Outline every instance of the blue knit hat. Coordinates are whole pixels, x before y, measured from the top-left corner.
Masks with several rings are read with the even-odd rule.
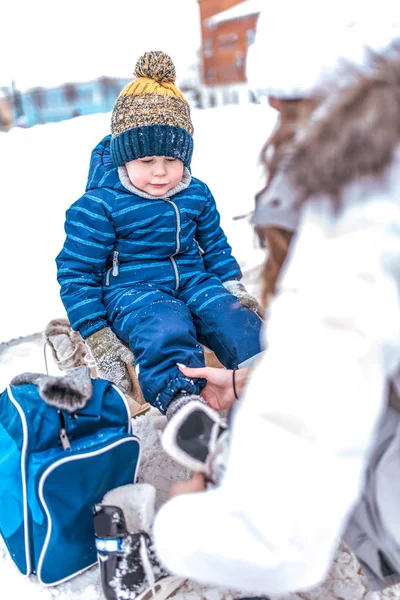
[[[135,68],[136,79],[127,85],[120,94],[113,109],[111,125],[111,154],[115,166],[121,166],[127,162],[148,156],[165,156],[180,159],[186,167],[190,166],[193,150],[193,126],[191,121],[189,105],[182,93],[174,84],[176,77],[175,67],[170,57],[161,51],[151,51],[140,57]]]

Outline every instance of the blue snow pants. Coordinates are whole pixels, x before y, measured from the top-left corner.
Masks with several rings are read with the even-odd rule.
[[[113,330],[119,338],[129,345],[135,357],[135,367],[144,398],[164,414],[168,405],[180,390],[199,395],[206,382],[204,379],[188,379],[180,371],[175,363],[182,363],[190,367],[203,367],[205,363],[202,344],[213,350],[222,364],[229,369],[237,368],[240,363],[260,352],[260,333],[261,321],[255,313],[241,306],[237,298],[226,290],[218,278],[207,273],[200,273],[184,288],[178,290],[146,283],[136,284],[108,292],[104,289],[103,301],[107,309],[108,320]]]

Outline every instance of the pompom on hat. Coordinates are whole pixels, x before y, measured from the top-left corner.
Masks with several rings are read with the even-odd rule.
[[[368,73],[373,55],[386,55],[400,39],[400,0],[382,0],[368,3],[363,0],[349,0],[329,3],[318,0],[280,0],[276,2],[269,0],[263,8],[258,19],[255,43],[249,48],[246,69],[250,87],[271,96],[285,99],[311,97],[334,87],[343,88],[350,84],[358,72]]]
[[[190,166],[193,150],[193,126],[191,120],[189,104],[181,92],[175,85],[176,73],[174,64],[168,55],[160,51],[150,51],[141,56],[137,62],[134,72],[136,79],[129,83],[120,93],[113,110],[111,122],[111,154],[115,167],[121,166],[130,161],[148,156],[165,156],[181,160],[186,167]]]

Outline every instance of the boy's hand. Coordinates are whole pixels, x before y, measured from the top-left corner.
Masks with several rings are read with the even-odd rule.
[[[134,363],[134,357],[131,351],[121,342],[110,328],[106,327],[94,333],[85,340],[89,348],[96,363],[99,375],[103,378],[112,382],[120,388],[123,392],[128,393],[132,390],[132,382],[127,369],[126,365]]]
[[[241,305],[246,307],[250,310],[257,313],[260,318],[262,318],[262,311],[261,307],[259,303],[255,297],[248,293],[245,287],[240,281],[236,280],[231,280],[223,283],[224,287],[238,299]]]

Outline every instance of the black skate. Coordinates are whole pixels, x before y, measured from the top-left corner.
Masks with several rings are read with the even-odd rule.
[[[150,535],[145,529],[150,530],[154,514],[155,488],[147,484],[131,484],[114,489],[106,495],[101,504],[94,506],[94,525],[103,594],[107,600],[165,600],[179,587],[184,583],[185,579],[169,574],[160,564],[156,556]]]
[[[166,453],[179,463],[193,471],[203,473],[210,482],[215,484],[221,479],[224,469],[224,456],[227,448],[228,434],[226,420],[220,417],[218,413],[202,402],[192,401],[184,405],[170,420],[164,430],[161,439],[162,446]]]

